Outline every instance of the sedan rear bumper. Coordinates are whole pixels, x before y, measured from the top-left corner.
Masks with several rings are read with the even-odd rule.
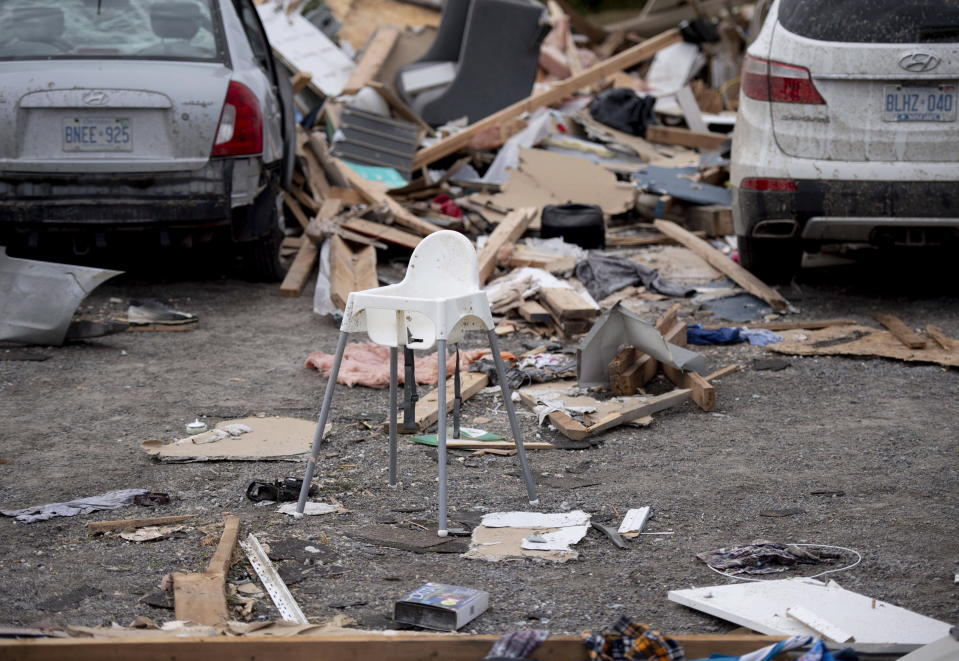
[[[199,170],[173,173],[53,174],[0,172],[0,231],[61,227],[65,229],[95,228],[100,229],[150,227],[198,227],[228,224],[230,220],[233,164],[228,160],[210,162]]]

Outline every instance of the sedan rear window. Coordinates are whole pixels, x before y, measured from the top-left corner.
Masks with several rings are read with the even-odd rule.
[[[28,60],[41,59],[111,58],[181,60],[223,60],[223,50],[218,17],[210,0],[50,0],[0,0],[0,59]]]
[[[779,22],[790,32],[816,40],[863,43],[920,43],[959,42],[959,4],[952,0],[782,0],[779,11]]]

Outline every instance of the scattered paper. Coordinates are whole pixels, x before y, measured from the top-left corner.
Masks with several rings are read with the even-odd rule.
[[[154,541],[166,538],[171,534],[184,529],[183,525],[169,525],[167,526],[148,526],[129,531],[121,532],[119,536],[124,539],[135,542],[141,542]]]

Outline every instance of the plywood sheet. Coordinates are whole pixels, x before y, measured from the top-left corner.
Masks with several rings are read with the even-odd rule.
[[[381,25],[393,26],[402,29],[423,26],[437,27],[440,19],[440,11],[392,0],[326,0],[325,3],[342,26],[337,35],[340,41],[345,41],[358,50],[364,48],[373,33]]]
[[[634,207],[637,191],[633,185],[618,182],[615,175],[603,167],[584,158],[538,149],[520,149],[520,168],[513,172],[500,193],[489,197],[489,201],[497,207],[511,209],[526,207],[539,207],[551,204],[577,203],[599,205],[605,214],[620,214]]]
[[[768,349],[779,353],[798,355],[840,355],[885,357],[910,362],[933,363],[950,367],[959,367],[959,352],[944,350],[936,344],[931,342],[923,349],[910,349],[890,332],[870,327],[857,325],[845,325],[816,330],[795,330],[779,332],[786,339],[782,342],[767,346]]]

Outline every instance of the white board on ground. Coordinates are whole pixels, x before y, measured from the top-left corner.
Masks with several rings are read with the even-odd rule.
[[[541,550],[568,551],[570,546],[582,540],[588,532],[589,525],[582,526],[569,526],[546,532],[531,535],[523,539],[521,543],[521,548],[529,550]]]
[[[516,512],[497,512],[484,515],[480,524],[488,528],[499,527],[546,528],[559,528],[569,526],[580,526],[589,525],[590,515],[582,510],[576,510],[571,512],[561,513]]]
[[[855,640],[850,646],[863,653],[903,653],[934,641],[947,634],[951,625],[893,605],[844,589],[833,580],[826,583],[813,579],[793,578],[668,591],[669,600],[768,635],[820,635],[807,626],[788,616],[787,609],[802,607],[849,633]]]
[[[619,527],[618,532],[620,535],[631,536],[636,536],[643,531],[647,522],[651,515],[651,509],[648,505],[644,507],[631,509],[626,514],[622,522]]]
[[[853,640],[853,636],[848,632],[844,630],[810,610],[801,606],[787,608],[787,615],[807,626],[828,641],[839,643],[845,643]]]
[[[323,33],[308,20],[296,12],[287,14],[278,2],[265,2],[257,5],[258,14],[273,48],[286,64],[297,71],[311,74],[310,86],[316,86],[325,95],[335,96],[341,93],[355,67],[355,63]]]

